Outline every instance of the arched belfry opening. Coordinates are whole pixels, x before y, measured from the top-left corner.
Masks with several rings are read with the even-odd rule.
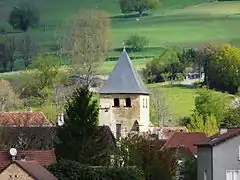
[[[139,132],[139,124],[137,120],[136,119],[132,127],[131,131]]]

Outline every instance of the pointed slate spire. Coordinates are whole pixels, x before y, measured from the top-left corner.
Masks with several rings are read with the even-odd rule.
[[[119,59],[116,65],[110,75],[108,79],[98,93],[103,94],[149,94],[149,92],[142,81],[140,76],[136,70],[135,70],[131,61],[125,49],[126,48],[124,48],[120,55]]]

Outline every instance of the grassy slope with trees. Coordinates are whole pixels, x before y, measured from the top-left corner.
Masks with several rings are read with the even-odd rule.
[[[228,42],[237,42],[236,34],[237,28],[231,28],[238,18],[235,14],[237,13],[236,7],[240,5],[236,2],[212,4],[205,4],[195,5],[200,2],[197,0],[192,1],[186,0],[180,2],[174,0],[162,2],[162,6],[155,10],[149,12],[149,16],[141,17],[140,21],[136,21],[136,17],[126,18],[119,16],[120,12],[117,1],[108,1],[106,0],[100,3],[89,1],[83,1],[79,2],[75,1],[62,11],[53,11],[55,8],[59,10],[66,6],[65,1],[60,1],[55,4],[52,2],[46,7],[43,2],[34,2],[41,12],[41,22],[39,27],[35,29],[30,29],[30,33],[40,45],[42,51],[47,51],[47,48],[55,45],[56,41],[54,37],[55,32],[58,31],[59,25],[72,16],[78,8],[89,7],[93,8],[93,5],[99,9],[104,9],[108,11],[112,17],[112,29],[114,38],[114,42],[111,48],[119,48],[121,44],[122,40],[134,33],[140,34],[146,36],[149,40],[149,47],[140,52],[129,54],[133,57],[146,54],[152,54],[157,55],[162,52],[162,47],[183,45],[184,41],[184,46],[193,45],[198,45],[209,40],[218,40]],[[180,86],[169,85],[167,86],[163,86],[162,89],[169,105],[170,113],[172,118],[176,119],[182,116],[188,116],[194,108],[194,99],[196,95],[196,90],[187,88]],[[106,74],[110,72],[116,62],[112,61],[103,63],[101,73]],[[11,8],[9,4],[14,4],[14,1],[4,2],[3,8],[5,7],[1,17],[6,19],[8,13]],[[135,66],[140,69],[149,61],[147,60],[134,60]],[[12,29],[6,24],[5,23],[7,31]],[[117,54],[110,52],[111,56]],[[46,31],[43,34],[44,26]],[[223,21],[226,26],[222,26]],[[128,30],[131,26],[132,31]],[[215,39],[212,38],[214,35]]]
[[[197,5],[195,5],[201,3],[201,0],[188,0],[178,1],[174,0],[166,1],[167,0],[162,1],[161,6],[155,10],[147,12],[150,16],[142,17],[140,21],[136,21],[136,18],[125,18],[120,13],[119,5],[117,0],[112,1],[108,0],[101,1],[85,0],[81,1],[71,0],[72,4],[64,0],[47,2],[43,1],[32,1],[39,9],[41,15],[40,24],[38,28],[30,30],[32,35],[41,47],[42,51],[51,51],[56,44],[55,35],[58,30],[61,29],[61,25],[66,23],[77,11],[80,8],[88,8],[101,9],[105,10],[110,14],[112,22],[112,28],[114,39],[112,46],[114,48],[118,48],[122,46],[122,41],[134,33],[140,34],[148,37],[150,42],[149,47],[181,46],[198,45],[207,41],[217,41],[230,42],[235,44],[239,43],[238,33],[239,27],[236,23],[239,19],[237,10],[240,5],[240,2],[234,2],[208,3]],[[13,1],[5,1],[0,8],[1,13],[0,17],[2,20],[6,20],[11,9],[18,1],[11,0]],[[5,27],[7,31],[12,31],[12,29],[6,22],[2,21],[1,25]],[[111,52],[109,56],[117,56],[116,52]],[[152,54],[152,52],[143,52],[139,54]],[[159,53],[157,49],[155,49],[155,54]]]

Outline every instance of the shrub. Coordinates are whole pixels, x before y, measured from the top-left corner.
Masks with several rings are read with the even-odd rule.
[[[59,163],[54,164],[49,167],[50,172],[60,180],[75,180],[79,179],[84,180],[110,180],[114,179],[123,180],[138,180],[142,179],[142,172],[135,167],[115,167],[95,166],[96,167],[83,165],[77,162],[64,160],[61,160],[57,162]]]
[[[197,159],[193,156],[191,156],[187,158],[184,161],[183,165],[183,169],[181,169],[181,177],[185,180],[196,180],[197,178]]]
[[[162,59],[157,58],[155,59],[154,59],[150,62],[146,64],[146,66],[142,71],[142,73],[145,79],[148,83],[155,83],[162,82],[170,80],[176,80],[180,81],[184,79],[184,68],[183,64],[178,61],[168,62],[164,63],[163,61],[162,63]]]
[[[126,44],[132,51],[139,51],[143,49],[146,45],[148,45],[149,42],[146,37],[137,35],[137,34],[133,35],[132,35],[127,39]]]
[[[147,63],[145,68],[143,68],[142,73],[147,82],[147,83],[151,83],[164,82],[166,80],[165,67],[163,63],[160,63],[160,60],[156,59],[153,59],[151,62]]]

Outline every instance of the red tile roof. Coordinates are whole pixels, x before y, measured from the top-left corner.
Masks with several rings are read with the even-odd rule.
[[[32,177],[35,179],[40,180],[57,180],[57,178],[53,175],[46,169],[40,164],[36,161],[16,161],[12,162],[15,163],[20,167]]]
[[[153,132],[159,135],[159,139],[166,139],[166,140],[170,138],[174,133],[179,132],[185,133],[189,131],[188,130],[185,126],[174,127],[170,127],[170,126],[168,127],[155,127],[153,128]]]
[[[207,137],[205,133],[196,132],[193,132],[189,133],[175,133],[165,144],[162,148],[162,149],[166,149],[180,147],[184,147],[189,149],[192,153],[193,154],[197,154],[197,147],[194,145],[197,143],[199,143],[205,140]]]
[[[232,129],[227,129],[227,132],[221,134],[220,132],[214,135],[209,137],[204,141],[194,144],[197,146],[215,146],[230,139],[240,135],[240,128],[230,128]]]
[[[1,112],[0,115],[0,125],[9,126],[50,126],[51,124],[47,119],[45,115],[41,112]]]
[[[21,156],[25,156],[25,158],[27,161],[34,160],[38,162],[39,163],[44,166],[48,166],[56,162],[56,159],[54,149],[50,150],[19,150],[17,154],[16,160],[20,160],[21,158]],[[12,162],[12,158],[8,151],[0,151],[0,170],[4,169],[6,166]]]

